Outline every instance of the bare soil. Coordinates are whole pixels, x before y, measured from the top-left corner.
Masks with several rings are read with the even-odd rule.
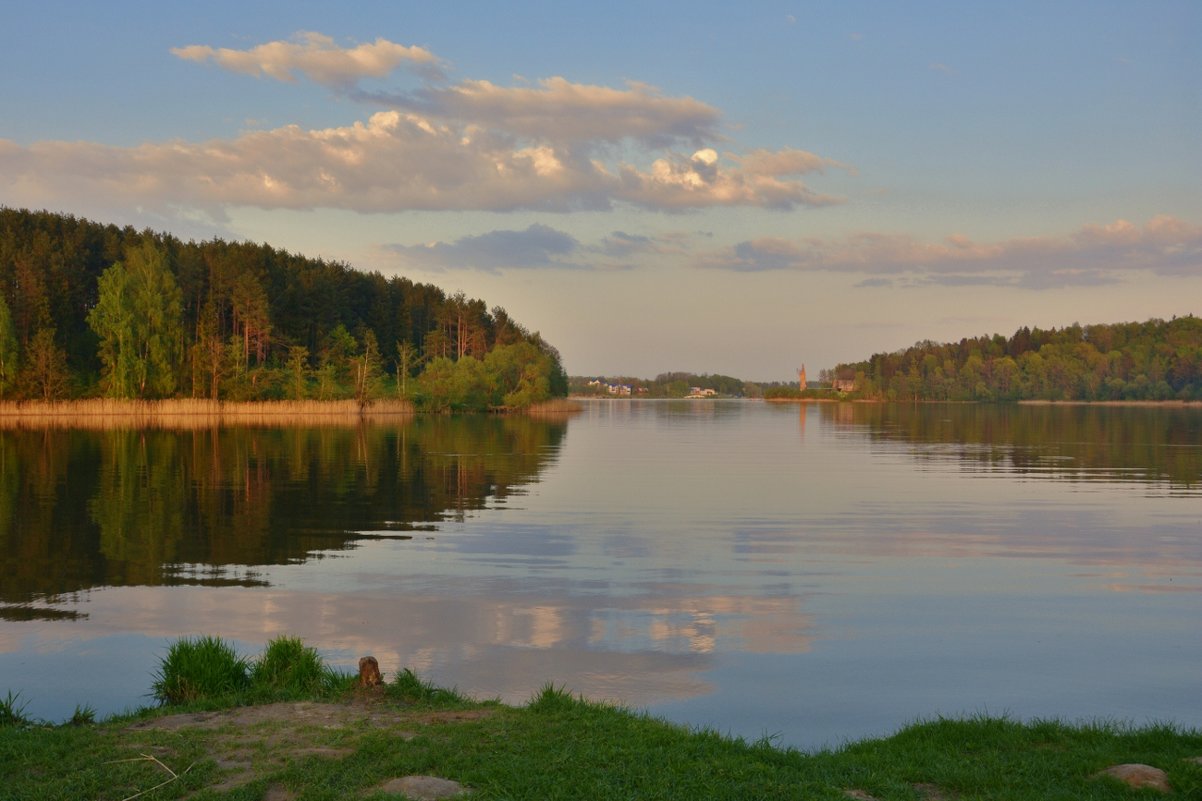
[[[235,788],[277,771],[293,760],[311,757],[337,759],[350,756],[358,739],[368,733],[386,731],[401,740],[410,740],[428,726],[480,719],[496,713],[493,709],[442,711],[411,709],[383,702],[379,694],[363,693],[350,702],[332,703],[307,702],[279,703],[217,711],[174,714],[140,721],[125,728],[130,734],[165,733],[193,730],[209,732],[203,739],[208,756],[219,768],[219,782],[206,788],[220,792]],[[164,761],[173,756],[171,746],[153,746],[139,750]],[[284,800],[292,797],[282,788],[272,787],[267,798]]]

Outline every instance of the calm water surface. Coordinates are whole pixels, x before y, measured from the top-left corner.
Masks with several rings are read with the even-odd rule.
[[[387,675],[407,666],[438,684],[520,704],[549,681],[585,695],[628,703],[673,720],[806,748],[889,732],[919,717],[977,714],[1202,723],[1202,409],[969,406],[775,405],[721,402],[595,402],[569,421],[423,418],[401,424],[182,431],[0,430],[0,691],[20,691],[28,714],[59,721],[85,703],[102,715],[147,703],[152,674],[169,641],[196,633],[220,634],[249,656],[280,633],[299,635],[339,666],[374,653]]]

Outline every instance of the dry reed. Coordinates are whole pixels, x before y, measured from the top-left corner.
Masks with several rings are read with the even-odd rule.
[[[0,401],[0,429],[25,428],[79,428],[94,429],[139,428],[191,429],[229,426],[287,426],[300,424],[321,425],[356,425],[361,421],[413,416],[414,408],[410,402],[399,400],[378,400],[362,405],[356,400],[231,402],[196,399],[173,399],[149,401],[108,399],[88,399],[68,401]]]
[[[528,415],[538,417],[566,417],[583,411],[583,405],[577,401],[560,398],[538,403],[520,411]]]

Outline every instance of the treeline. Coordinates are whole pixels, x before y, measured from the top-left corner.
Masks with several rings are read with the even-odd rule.
[[[168,234],[105,225],[57,213],[0,208],[0,399],[199,397],[224,400],[357,399],[364,403],[383,396],[410,398],[432,410],[522,406],[567,394],[567,380],[556,349],[497,307],[405,278],[358,271],[342,263],[303,257],[264,245],[220,240],[184,242]]]
[[[620,388],[629,388],[629,395],[633,397],[660,398],[686,398],[694,388],[708,390],[725,397],[762,397],[763,391],[759,384],[734,377],[718,374],[696,374],[685,372],[660,373],[654,380],[624,376],[596,377],[574,376],[570,378],[570,390],[572,395],[597,396],[627,395]],[[611,386],[620,390],[610,391]]]
[[[1036,400],[1118,401],[1123,400],[1202,400],[1202,320],[1191,315],[1166,321],[1157,318],[1144,322],[1070,326],[1060,329],[1021,328],[1010,338],[998,335],[962,339],[957,343],[920,342],[904,350],[873,355],[868,361],[838,365],[833,371],[823,371],[823,383],[854,381],[854,395],[891,400],[975,401]]]

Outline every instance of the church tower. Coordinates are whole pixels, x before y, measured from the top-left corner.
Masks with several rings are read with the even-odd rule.
[[[804,392],[807,388],[807,378],[806,369],[804,364],[797,370],[800,390]]]

